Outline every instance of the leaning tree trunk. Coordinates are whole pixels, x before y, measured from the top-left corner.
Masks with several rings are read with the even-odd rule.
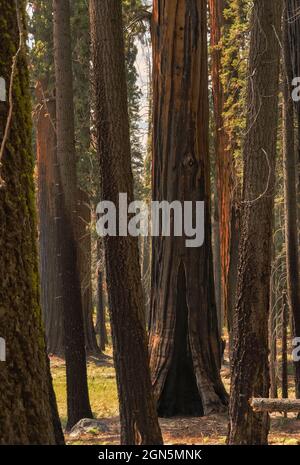
[[[56,117],[58,176],[57,183],[60,189],[57,205],[58,209],[57,225],[59,237],[61,270],[62,274],[62,286],[61,291],[63,307],[66,369],[67,379],[67,399],[68,417],[67,430],[83,418],[91,418],[92,414],[89,401],[87,380],[86,359],[82,307],[78,261],[77,214],[77,187],[74,134],[74,115],[71,47],[70,24],[70,7],[69,0],[53,0],[54,18],[54,53],[56,84]]]
[[[33,168],[31,112],[28,71],[26,59],[25,36],[22,30],[25,23],[25,2],[21,1],[1,0],[0,37],[1,50],[0,75],[6,82],[6,101],[0,101],[0,181],[0,251],[0,336],[6,340],[6,362],[1,363],[0,378],[0,444],[57,444],[64,442],[58,415],[46,351],[39,301],[39,283],[37,254]],[[11,79],[12,83],[11,94],[9,91]]]
[[[293,322],[293,333],[294,337],[300,337],[300,287],[299,256],[297,195],[296,180],[297,166],[295,152],[294,121],[294,108],[291,93],[292,95],[291,83],[293,78],[292,69],[292,64],[289,44],[288,27],[289,15],[287,6],[289,1],[285,1],[285,12],[283,22],[283,68],[284,72],[283,93],[283,162],[284,184],[285,218],[285,232],[286,254],[287,278],[288,302]],[[295,372],[296,397],[300,399],[300,362],[294,362]]]
[[[150,364],[155,395],[158,402],[158,410],[161,415],[188,414],[203,415],[225,409],[227,398],[220,376],[221,347],[215,300],[211,237],[209,166],[208,127],[207,17],[206,0],[190,2],[179,0],[175,3],[164,0],[155,0],[153,6],[153,77],[154,81],[153,100],[154,123],[153,128],[153,201],[194,201],[205,201],[205,243],[202,247],[190,248],[185,246],[186,237],[153,237],[151,318],[150,327]]]
[[[137,238],[129,236],[113,237],[106,235],[103,240],[104,244],[114,357],[120,406],[121,436],[121,444],[162,444],[162,438],[156,414],[149,373],[142,286],[140,272],[138,244]],[[131,161],[128,112],[121,0],[90,0],[90,10],[95,99],[95,122],[97,134],[97,143],[100,160],[101,190],[101,199],[114,202],[119,215],[118,193],[127,193],[129,202],[133,201],[133,178],[131,168]]]
[[[46,99],[42,83],[38,82],[36,88],[36,95],[39,106],[36,125],[37,165],[38,175],[38,202],[39,224],[39,249],[41,284],[41,303],[43,318],[45,326],[47,346],[48,353],[60,356],[64,355],[63,320],[63,314],[62,299],[60,294],[61,286],[61,275],[58,269],[59,264],[58,255],[58,243],[56,221],[57,214],[55,198],[56,200],[55,169],[57,162],[55,120],[56,119],[55,100]]]
[[[251,30],[247,101],[248,108],[247,127],[244,143],[244,165],[243,212],[241,238],[239,252],[239,267],[236,308],[234,318],[234,338],[230,410],[230,427],[228,440],[230,444],[267,444],[269,419],[267,414],[254,413],[247,401],[252,397],[267,397],[269,392],[268,339],[268,323],[271,258],[276,148],[276,140],[278,117],[278,99],[280,26],[282,5],[282,0],[254,0]]]

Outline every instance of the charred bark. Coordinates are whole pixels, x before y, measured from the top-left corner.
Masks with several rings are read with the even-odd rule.
[[[152,25],[153,47],[153,78],[154,82],[153,99],[154,122],[153,127],[153,201],[181,201],[205,201],[205,243],[202,247],[190,248],[185,246],[186,237],[153,237],[151,316],[149,345],[152,380],[161,415],[172,415],[180,413],[205,414],[223,410],[228,401],[220,376],[221,344],[219,332],[214,287],[211,234],[208,132],[208,91],[206,2],[202,0],[191,2],[180,0],[174,2],[154,0]],[[184,365],[188,379],[182,382],[180,370]]]

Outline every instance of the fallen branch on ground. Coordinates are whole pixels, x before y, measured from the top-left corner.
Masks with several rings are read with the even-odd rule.
[[[282,399],[260,398],[253,398],[248,401],[255,412],[300,412],[300,400],[290,399]]]

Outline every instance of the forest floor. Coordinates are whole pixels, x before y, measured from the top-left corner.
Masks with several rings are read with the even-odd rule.
[[[105,427],[105,433],[92,428],[82,435],[66,434],[66,443],[72,445],[78,444],[97,445],[115,445],[120,444],[117,393],[115,375],[111,354],[107,354],[97,358],[90,356],[88,360],[88,374],[90,399],[94,417],[100,420]],[[203,417],[176,417],[169,419],[161,418],[160,422],[165,444],[188,444],[193,445],[216,444],[220,445],[225,444],[227,431],[228,419],[226,414]],[[273,445],[300,445],[300,422],[293,413],[285,417],[278,413],[271,416],[271,431],[269,437],[269,443]],[[64,360],[56,357],[51,357],[51,367],[57,399],[59,412],[64,427],[66,423],[66,385]],[[222,371],[222,377],[227,390],[229,392],[229,365],[226,361]],[[291,374],[289,378],[291,391],[293,382]]]

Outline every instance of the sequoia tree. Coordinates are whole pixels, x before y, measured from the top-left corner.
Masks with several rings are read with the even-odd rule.
[[[53,389],[41,320],[41,313],[39,301],[39,282],[36,238],[37,234],[33,176],[32,129],[28,69],[26,60],[25,15],[25,1],[1,0],[0,37],[1,50],[0,75],[6,81],[6,98],[0,101],[0,237],[0,268],[1,272],[0,285],[0,335],[6,340],[6,362],[1,363],[0,378],[0,444],[62,444],[64,440],[58,416],[55,397]]]
[[[210,14],[210,28],[211,50],[211,71],[213,98],[215,127],[216,176],[217,192],[218,202],[216,206],[218,210],[220,237],[221,277],[221,315],[228,317],[228,278],[230,255],[230,241],[231,209],[233,182],[232,184],[233,159],[233,155],[230,151],[229,140],[228,135],[225,129],[223,114],[224,110],[224,91],[222,81],[222,55],[221,42],[222,34],[225,22],[224,16],[225,0],[209,0]]]
[[[128,236],[114,237],[107,234],[103,240],[104,245],[114,358],[120,407],[121,435],[121,444],[160,444],[162,440],[153,398],[148,361],[143,298],[139,261],[138,241],[136,237]],[[131,159],[124,48],[121,0],[90,0],[90,10],[95,101],[95,124],[100,166],[101,199],[113,202],[119,215],[119,193],[127,193],[129,202],[133,201],[133,177],[131,169]]]
[[[208,135],[208,80],[207,57],[207,8],[205,0],[170,2],[166,0],[155,0],[153,4],[152,34],[153,48],[153,201],[180,201],[205,202],[205,242],[202,247],[188,248],[185,244],[186,237],[153,237],[152,286],[150,326],[150,365],[159,414],[168,416],[179,414],[205,415],[223,410],[227,402],[227,396],[220,377],[221,348],[215,299],[211,238],[210,197],[210,177]]]
[[[58,255],[59,248],[56,222],[57,215],[56,208],[57,190],[55,173],[57,168],[56,139],[55,121],[56,117],[55,104],[55,100],[46,97],[42,82],[38,82],[36,88],[36,96],[38,103],[38,109],[36,117],[36,143],[37,157],[38,191],[39,235],[39,249],[41,284],[41,304],[46,333],[47,350],[49,354],[64,355],[63,322],[63,313],[62,301],[60,293],[61,289],[61,284],[60,261]]]
[[[272,236],[277,126],[278,122],[278,91],[282,0],[255,0],[253,4],[248,77],[247,106],[248,110],[246,135],[243,143],[244,169],[241,237],[239,251],[239,265],[236,307],[234,317],[234,338],[230,408],[230,427],[228,440],[230,444],[266,444],[269,426],[268,413],[254,413],[249,404],[250,397],[268,397],[269,391],[268,342],[268,323]]]
[[[91,418],[92,414],[89,401],[87,378],[85,344],[79,271],[77,195],[77,184],[75,154],[74,121],[73,90],[70,27],[70,7],[69,0],[53,0],[54,20],[54,51],[56,86],[56,122],[57,144],[57,158],[58,166],[56,183],[59,187],[57,206],[57,225],[60,248],[59,252],[61,265],[62,281],[61,291],[63,310],[65,349],[67,383],[68,429],[83,418]]]

